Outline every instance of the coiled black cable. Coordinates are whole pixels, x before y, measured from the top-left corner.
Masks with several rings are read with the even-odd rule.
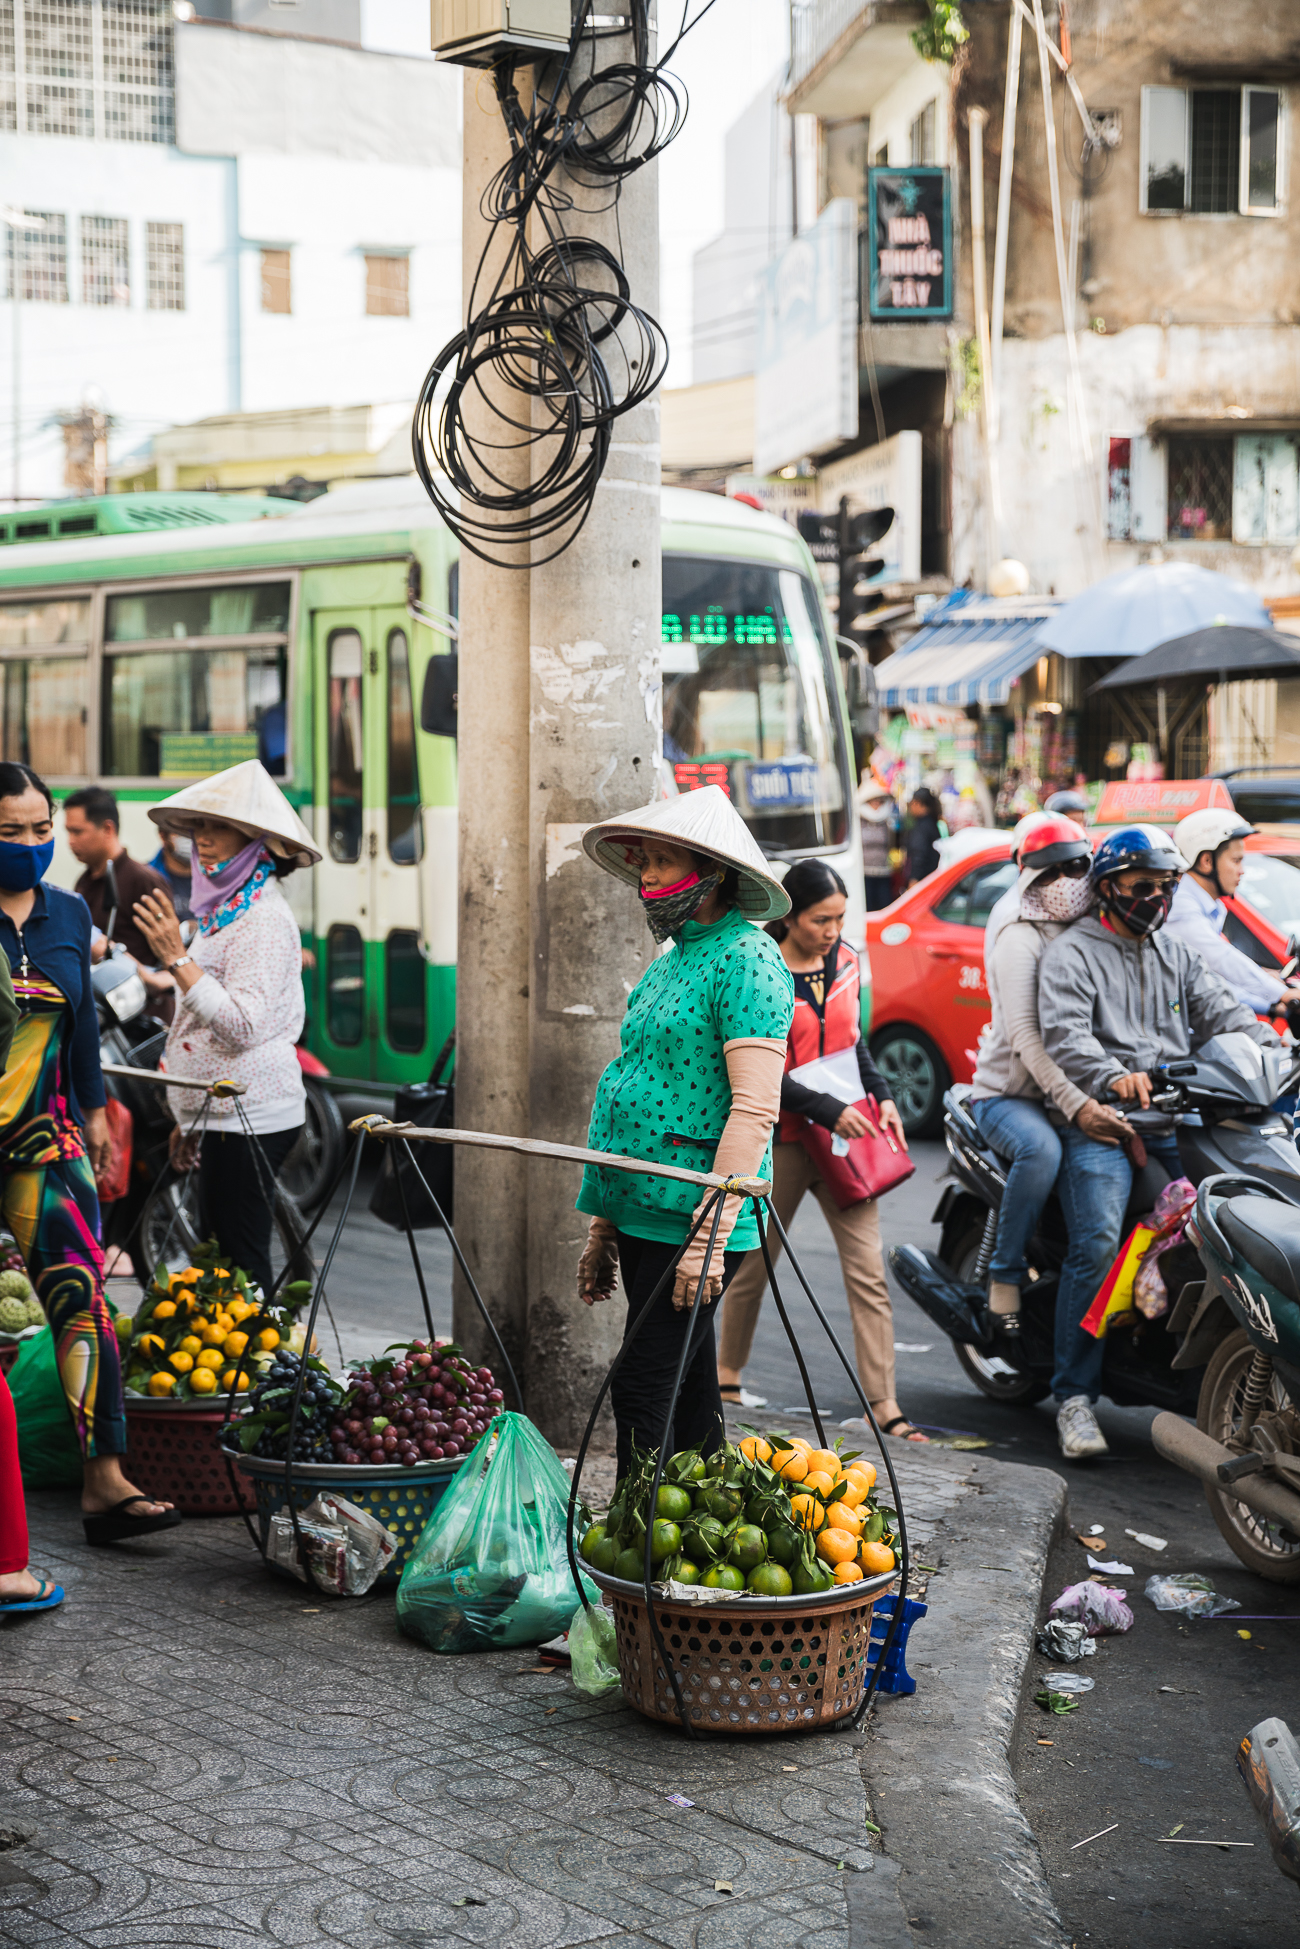
[[[662,153],[684,124],[689,102],[683,85],[663,71],[684,35],[716,1],[708,0],[688,23],[689,0],[675,41],[658,62],[650,62],[648,0],[625,0],[634,59],[599,68],[594,44],[612,36],[586,24],[586,0],[577,0],[573,34],[563,58],[537,67],[532,103],[525,109],[514,78],[521,61],[507,53],[491,69],[511,152],[486,188],[479,206],[491,229],[468,296],[466,326],[439,351],[421,387],[411,432],[415,470],[445,523],[468,552],[501,566],[527,569],[553,559],[568,547],[587,519],[609,451],[615,421],[651,396],[667,370],[668,346],[660,324],[632,301],[630,282],[617,254],[595,239],[567,234],[563,218],[575,208],[573,185],[607,193],[595,210],[616,207],[624,179]],[[503,227],[512,234],[489,290],[486,266]],[[571,81],[584,38],[592,43],[590,73]],[[480,433],[471,433],[466,408],[482,407]]]

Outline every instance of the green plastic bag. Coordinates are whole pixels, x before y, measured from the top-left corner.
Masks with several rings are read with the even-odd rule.
[[[565,1630],[581,1594],[599,1601],[599,1592],[584,1578],[582,1592],[576,1590],[565,1547],[570,1481],[551,1448],[525,1416],[505,1411],[493,1421],[437,1507],[402,1573],[397,1595],[397,1619],[404,1633],[445,1654],[540,1643]]]
[[[590,1696],[600,1696],[618,1687],[621,1681],[617,1661],[616,1632],[613,1617],[604,1608],[582,1605],[575,1613],[569,1625],[568,1642],[573,1682],[577,1689]]]
[[[7,1377],[16,1412],[22,1478],[26,1489],[81,1486],[82,1461],[58,1370],[53,1333],[48,1327],[23,1343],[17,1359]]]

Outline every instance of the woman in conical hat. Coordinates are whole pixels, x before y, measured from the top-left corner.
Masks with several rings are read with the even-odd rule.
[[[172,1133],[172,1163],[178,1170],[198,1166],[201,1222],[205,1236],[215,1235],[223,1252],[266,1292],[271,1282],[270,1244],[273,1215],[268,1186],[298,1140],[305,1119],[305,1093],[295,1048],[305,1017],[300,933],[279,883],[287,874],[322,858],[308,830],[260,762],[252,759],[186,788],[149,811],[154,824],[191,837],[191,910],[199,926],[187,952],[171,906],[154,894],[136,904],[135,915],[159,961],[175,978],[181,1000],[166,1043],[164,1066],[200,1080],[234,1079],[247,1085],[243,1099],[208,1100],[202,1135],[188,1135],[197,1110],[192,1092],[171,1090],[168,1101],[178,1126]]]
[[[712,785],[590,828],[583,847],[595,863],[638,889],[651,935],[671,948],[656,958],[628,999],[619,1053],[599,1080],[590,1123],[588,1147],[728,1175],[770,1177],[772,1128],[779,1114],[781,1080],[793,1010],[793,982],[775,942],[756,923],[784,915],[790,902],[724,791]],[[698,1330],[668,1439],[671,1450],[693,1446],[714,1453],[724,1434],[712,1315],[714,1303],[759,1235],[750,1204],[728,1197],[711,1262],[704,1269],[712,1215],[690,1244],[671,1279],[665,1276],[694,1224],[699,1188],[679,1181],[588,1167],[577,1204],[592,1221],[578,1273],[579,1296],[588,1304],[611,1297],[621,1268],[631,1325],[661,1283],[664,1289],[611,1387],[620,1474],[628,1468],[633,1437],[642,1449],[660,1445],[692,1306],[703,1276],[708,1330]]]

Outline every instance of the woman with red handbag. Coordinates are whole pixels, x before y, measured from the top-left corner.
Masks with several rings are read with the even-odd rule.
[[[859,957],[840,937],[847,904],[845,884],[823,860],[809,859],[792,865],[782,884],[792,903],[790,915],[768,926],[794,979],[795,1003],[781,1092],[781,1118],[773,1156],[773,1204],[786,1231],[807,1191],[811,1191],[824,1211],[837,1247],[849,1305],[859,1377],[882,1430],[908,1440],[927,1440],[907,1419],[894,1395],[895,1373],[892,1314],[882,1255],[877,1201],[879,1193],[912,1174],[901,1118],[860,1034]],[[751,1250],[725,1294],[718,1371],[722,1399],[747,1407],[764,1404],[741,1391],[740,1374],[748,1358],[767,1280],[762,1250]],[[811,1064],[827,1073],[800,1080]],[[774,1263],[781,1246],[769,1235],[769,1247]],[[816,1086],[821,1081],[840,1083],[840,1092]],[[856,1066],[856,1075],[845,1085],[839,1077]]]

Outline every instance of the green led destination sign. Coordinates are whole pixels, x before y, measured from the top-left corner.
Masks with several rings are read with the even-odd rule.
[[[793,639],[789,623],[783,618],[778,620],[770,610],[758,613],[742,614],[710,610],[701,615],[693,614],[686,617],[671,613],[662,614],[661,641],[666,644],[689,643],[701,645],[722,645],[732,642],[742,645],[774,645],[779,642],[790,643]]]

